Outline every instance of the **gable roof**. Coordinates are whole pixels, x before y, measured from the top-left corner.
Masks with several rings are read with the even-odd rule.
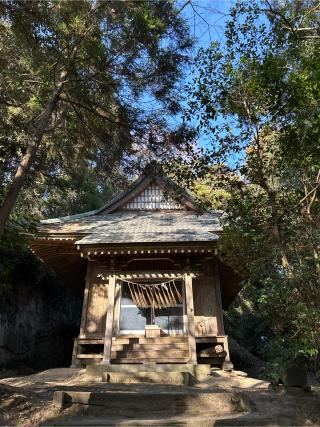
[[[162,175],[151,176],[143,175],[135,181],[132,184],[128,189],[115,195],[115,197],[100,209],[96,211],[96,215],[112,213],[122,208],[145,190],[152,184],[158,185],[163,191],[166,197],[171,199],[183,206],[186,210],[199,211],[194,199],[189,192],[178,186],[169,178]]]
[[[38,228],[40,235],[52,238],[67,238],[71,237],[76,240],[78,245],[102,244],[120,244],[158,242],[210,242],[217,241],[221,230],[219,219],[221,212],[213,212],[201,213],[192,196],[186,191],[178,186],[171,180],[163,175],[150,176],[144,175],[137,179],[126,191],[119,193],[109,202],[100,209],[81,214],[41,221]],[[159,210],[159,202],[153,202],[145,208],[134,208],[140,204],[136,201],[149,189],[156,189],[155,184],[162,190],[157,194],[171,200],[170,204],[164,203]]]
[[[60,224],[72,221],[82,220],[83,218],[98,216],[113,213],[119,210],[145,190],[149,186],[153,183],[157,184],[163,190],[166,197],[170,197],[187,210],[190,210],[199,213],[201,212],[192,195],[187,191],[178,185],[169,178],[163,175],[159,176],[142,175],[131,184],[128,189],[117,193],[110,201],[100,208],[90,211],[82,213],[47,219],[41,220],[40,223],[45,225],[54,224]]]
[[[183,211],[122,211],[104,215],[94,215],[87,217],[67,219],[54,222],[42,222],[38,230],[43,234],[54,237],[65,236],[73,236],[78,239],[77,244],[96,244],[101,243],[106,244],[156,242],[186,242],[215,241],[219,238],[216,233],[220,234],[221,228],[219,221],[220,214],[212,212],[199,215],[195,212],[191,211]]]
[[[158,212],[135,211],[131,212],[127,211],[123,211],[111,214],[104,215],[103,220],[98,226],[96,222],[90,226],[92,226],[90,233],[75,243],[80,245],[101,244],[144,243],[161,243],[165,242],[170,243],[195,242],[215,242],[219,239],[217,234],[221,229],[218,216],[212,213],[197,215],[193,212],[178,211],[172,212]]]

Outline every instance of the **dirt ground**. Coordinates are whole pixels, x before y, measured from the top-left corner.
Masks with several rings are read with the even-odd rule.
[[[8,426],[35,427],[50,419],[62,417],[68,414],[56,408],[52,402],[53,392],[57,390],[83,390],[92,391],[115,390],[129,390],[138,393],[142,390],[146,391],[155,389],[165,391],[181,388],[185,386],[171,386],[152,384],[132,384],[126,385],[102,383],[94,380],[86,375],[85,370],[73,368],[59,368],[24,376],[17,376],[12,372],[3,372],[0,379],[0,426]],[[251,401],[254,410],[234,419],[229,419],[222,423],[217,419],[204,420],[205,414],[202,413],[201,427],[205,425],[270,425],[309,425],[320,426],[320,393],[313,391],[309,392],[298,389],[286,389],[282,387],[273,387],[268,383],[264,381],[242,376],[241,373],[233,372],[214,371],[203,381],[198,383],[192,387],[192,391],[239,392],[245,393]],[[187,419],[185,424],[182,419],[180,425],[196,425],[196,420]],[[133,420],[124,425],[136,425]],[[172,425],[169,421],[165,422],[160,425]]]

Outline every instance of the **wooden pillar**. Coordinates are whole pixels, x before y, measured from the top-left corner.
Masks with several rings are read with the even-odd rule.
[[[115,287],[115,299],[114,312],[113,331],[113,335],[116,336],[118,335],[119,331],[119,323],[120,309],[121,289],[121,284],[119,283],[117,283]]]
[[[225,335],[223,317],[222,301],[221,296],[220,278],[219,263],[218,258],[214,258],[214,266],[215,288],[216,292],[217,310],[217,330],[218,328],[217,334],[220,335]]]
[[[233,369],[233,365],[230,360],[230,356],[228,342],[228,336],[225,335],[223,316],[222,300],[221,295],[220,277],[219,262],[218,258],[214,258],[214,269],[216,289],[217,305],[217,310],[218,308],[217,314],[218,334],[219,338],[223,343],[224,350],[226,351],[226,356],[222,368],[226,370]]]
[[[111,358],[112,336],[113,331],[114,313],[115,295],[116,279],[116,275],[109,275],[108,292],[108,306],[106,320],[106,326],[105,331],[104,344],[103,359],[101,363],[108,365],[111,363]]]
[[[196,345],[195,337],[194,314],[193,292],[192,287],[192,275],[188,273],[184,275],[185,290],[186,300],[186,307],[188,323],[189,348],[190,363],[197,364]]]
[[[79,338],[85,338],[86,323],[87,311],[89,296],[90,288],[91,282],[90,284],[91,273],[94,267],[93,262],[89,261],[88,261],[86,274],[85,283],[84,300],[83,298],[82,314],[81,318],[80,331]]]

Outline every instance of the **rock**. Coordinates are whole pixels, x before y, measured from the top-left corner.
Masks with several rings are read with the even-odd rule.
[[[306,369],[300,366],[299,366],[294,365],[289,368],[285,372],[282,377],[283,384],[287,387],[298,387],[302,388],[306,390],[310,390],[310,386],[308,382],[307,373]]]

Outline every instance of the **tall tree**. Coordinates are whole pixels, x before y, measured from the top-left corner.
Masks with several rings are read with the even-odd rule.
[[[298,2],[277,2],[237,3],[230,13],[231,17],[226,27],[226,44],[214,43],[206,50],[200,50],[197,60],[196,77],[188,89],[190,97],[189,109],[186,113],[187,121],[198,116],[198,129],[206,133],[213,143],[207,155],[209,162],[226,162],[241,180],[231,173],[226,175],[226,187],[230,195],[226,211],[226,232],[221,242],[221,248],[226,260],[237,270],[248,277],[250,282],[258,287],[257,301],[259,309],[268,314],[269,327],[272,332],[264,346],[277,350],[278,360],[286,358],[283,349],[291,360],[299,351],[315,355],[320,349],[319,323],[320,319],[319,230],[320,146],[319,107],[320,97],[319,74],[320,70],[319,53],[317,2]]]
[[[3,200],[0,210],[0,234],[31,170],[45,171],[47,166],[50,174],[58,174],[66,165],[79,161],[93,163],[98,167],[108,167],[124,153],[130,151],[133,142],[138,143],[151,127],[160,135],[168,128],[166,114],[176,114],[180,107],[177,96],[178,84],[191,42],[186,26],[172,1],[88,1],[68,2],[57,0],[49,0],[42,2],[10,0],[0,3],[1,44],[0,113],[3,129],[1,145],[2,158]]]

